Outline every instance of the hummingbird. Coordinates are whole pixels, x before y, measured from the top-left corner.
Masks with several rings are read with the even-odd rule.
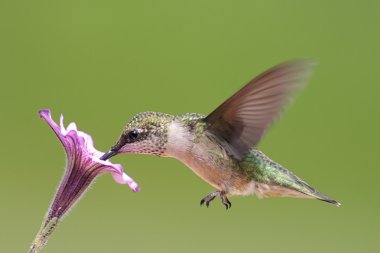
[[[232,207],[228,197],[238,195],[255,195],[260,198],[276,196],[317,199],[339,206],[339,202],[320,192],[284,167],[272,160],[257,148],[258,143],[272,124],[281,114],[284,108],[290,101],[293,95],[305,85],[314,65],[314,60],[293,60],[276,66],[260,74],[239,90],[208,115],[196,113],[187,113],[174,115],[158,112],[141,112],[134,116],[125,126],[115,144],[99,159],[106,160],[116,155],[127,153],[143,154],[174,158],[180,161],[188,167],[197,175],[216,189],[201,200],[199,204],[208,206],[216,197],[220,197],[222,203],[227,209]]]

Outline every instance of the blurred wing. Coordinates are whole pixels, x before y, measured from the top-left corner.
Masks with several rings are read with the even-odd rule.
[[[304,85],[308,76],[311,74],[311,70],[314,65],[314,61],[308,60],[299,60],[285,63],[272,68],[258,76],[251,81],[212,112],[204,119],[208,124],[207,132],[214,138],[216,138],[228,145],[228,151],[239,159],[251,148],[257,145],[260,140],[276,117],[278,117],[284,107],[289,101],[293,93]]]

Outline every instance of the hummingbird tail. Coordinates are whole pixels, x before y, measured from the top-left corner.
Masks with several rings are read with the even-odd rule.
[[[342,203],[335,201],[337,200],[329,199],[319,199],[319,200],[327,202],[339,207],[341,204]]]
[[[298,178],[297,179],[297,183],[292,187],[288,186],[284,186],[273,184],[267,184],[263,183],[255,182],[255,193],[259,198],[266,197],[284,197],[301,198],[316,199],[338,206],[342,205],[340,203],[326,195],[320,192],[314,188]]]
[[[293,175],[294,179],[293,184],[286,186],[277,184],[266,184],[255,182],[255,193],[259,198],[264,197],[273,197],[277,196],[297,198],[304,198],[315,199],[323,201],[332,204],[336,206],[342,205],[337,201],[326,195],[320,192],[315,188],[311,186],[297,177]]]
[[[304,181],[293,173],[264,155],[263,153],[255,149],[252,149],[243,162],[243,167],[246,166],[250,171],[253,166],[253,172],[254,192],[259,198],[264,197],[285,197],[300,198],[317,199],[338,206],[342,205],[340,203],[319,191]]]
[[[320,192],[313,187],[302,181],[303,187],[304,187],[303,192],[308,195],[322,201],[332,204],[336,206],[340,206],[342,204],[337,201],[326,195]]]
[[[309,194],[319,200],[332,204],[339,207],[342,204],[337,201],[322,193],[317,191],[316,189],[315,192],[313,194]]]

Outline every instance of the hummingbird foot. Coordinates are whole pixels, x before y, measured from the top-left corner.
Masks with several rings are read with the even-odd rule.
[[[200,204],[201,206],[205,204],[208,209],[210,202],[214,200],[216,196],[220,196],[220,192],[218,191],[214,192],[213,192],[208,195],[201,200]]]
[[[228,199],[225,193],[221,195],[220,195],[222,203],[226,208],[226,210],[230,208],[231,208],[232,204]]]
[[[201,206],[205,204],[208,209],[210,202],[214,200],[215,198],[215,197],[219,196],[221,199],[222,204],[227,208],[225,209],[227,209],[231,208],[232,204],[231,203],[228,199],[225,192],[221,191],[216,191],[211,193],[202,199],[200,203]]]

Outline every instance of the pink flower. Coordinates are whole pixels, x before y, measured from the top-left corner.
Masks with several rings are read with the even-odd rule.
[[[128,184],[131,189],[135,192],[140,191],[137,183],[124,172],[121,164],[114,164],[109,161],[104,161],[99,159],[104,153],[94,149],[92,137],[86,133],[78,130],[75,123],[70,123],[66,129],[63,124],[63,116],[60,117],[60,127],[55,123],[51,117],[50,110],[41,110],[39,113],[42,119],[46,121],[55,133],[58,138],[61,142],[66,152],[67,162],[66,170],[63,178],[60,184],[47,214],[39,232],[34,240],[29,252],[38,252],[46,243],[49,237],[61,219],[76,202],[98,175],[106,172],[110,172],[117,183],[122,184]]]

